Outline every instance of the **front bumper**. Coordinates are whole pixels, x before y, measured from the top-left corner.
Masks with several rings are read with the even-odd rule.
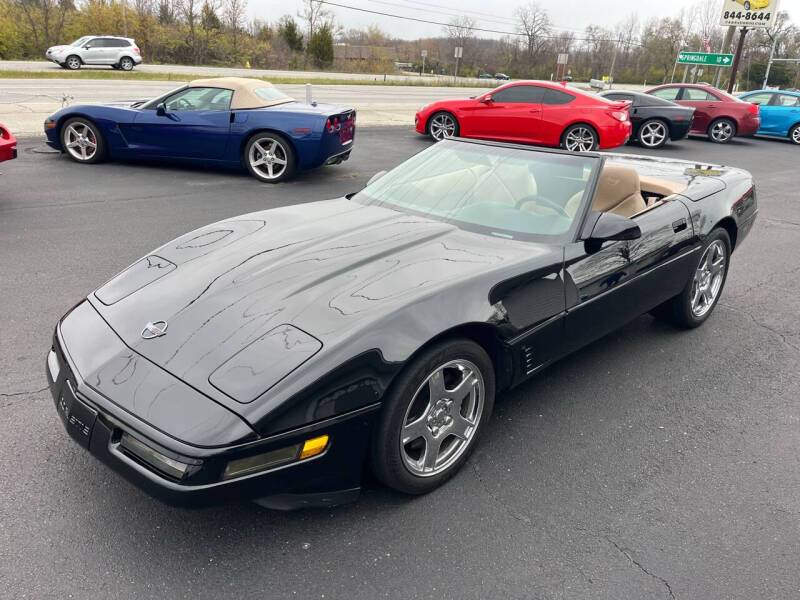
[[[152,496],[168,504],[191,507],[214,505],[232,501],[253,500],[269,508],[289,509],[313,506],[329,506],[358,498],[363,465],[370,431],[377,414],[377,404],[300,428],[243,444],[212,448],[191,446],[159,431],[157,427],[142,421],[90,387],[78,373],[57,329],[46,367],[48,384],[58,413],[68,434],[79,444],[117,473]],[[227,480],[222,479],[224,468],[231,460],[287,447],[320,434],[328,435],[331,441],[324,453],[312,458]],[[183,482],[167,476],[126,450],[120,443],[123,433],[134,436],[166,455],[185,462],[193,461],[193,472]]]

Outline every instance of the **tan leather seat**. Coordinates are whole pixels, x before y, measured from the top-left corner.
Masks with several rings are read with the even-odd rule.
[[[607,163],[602,171],[591,209],[598,212],[610,212],[625,217],[630,217],[646,209],[646,204],[642,196],[639,176],[636,170],[630,167]]]

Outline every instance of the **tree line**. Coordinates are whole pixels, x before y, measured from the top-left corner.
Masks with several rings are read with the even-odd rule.
[[[506,19],[510,27],[504,35],[481,33],[482,23],[468,16],[454,17],[439,36],[414,40],[397,39],[375,26],[345,30],[322,3],[305,0],[296,15],[284,15],[275,22],[247,18],[247,0],[0,0],[0,59],[41,58],[47,46],[66,43],[86,34],[124,35],[135,38],[147,62],[288,69],[313,69],[388,73],[396,71],[396,63],[412,64],[411,70],[422,71],[422,52],[426,50],[425,70],[427,74],[453,75],[455,46],[464,48],[458,74],[466,76],[502,72],[514,78],[549,79],[555,75],[557,54],[569,54],[568,72],[576,81],[610,76],[618,83],[659,83],[672,80],[716,81],[716,70],[691,70],[675,64],[679,50],[733,52],[723,46],[724,29],[719,26],[720,0],[701,0],[672,16],[641,20],[634,12],[612,27],[588,26],[582,32],[555,27],[546,8],[536,1],[521,5]],[[740,79],[742,87],[760,86],[774,44],[776,57],[800,58],[800,31],[783,12],[772,30],[753,30],[747,37]],[[800,68],[797,63],[775,63],[770,74],[770,84],[785,87],[800,87]],[[720,84],[724,84],[728,70],[722,70]],[[358,53],[340,51],[349,48],[360,48]]]

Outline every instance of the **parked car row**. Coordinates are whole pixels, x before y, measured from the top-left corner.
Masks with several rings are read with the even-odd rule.
[[[558,83],[539,81],[520,81],[507,84],[474,98],[437,101],[424,107],[416,114],[415,131],[438,140],[455,136],[529,143],[581,151],[613,148],[630,141],[652,149],[659,148],[671,141],[681,140],[690,135],[706,135],[713,143],[727,143],[736,136],[749,137],[758,134],[786,138],[800,145],[800,93],[768,90],[752,92],[736,97],[706,84],[670,84],[654,87],[643,93],[621,90],[604,91],[597,95]]]

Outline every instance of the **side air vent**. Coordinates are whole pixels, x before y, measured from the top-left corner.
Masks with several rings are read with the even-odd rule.
[[[528,345],[524,345],[521,351],[522,367],[526,375],[529,375],[536,369],[537,365],[535,361],[534,352],[532,347]]]

